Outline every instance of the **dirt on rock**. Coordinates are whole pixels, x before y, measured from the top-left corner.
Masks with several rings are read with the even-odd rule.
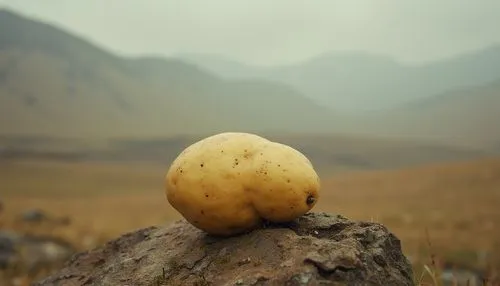
[[[272,225],[244,234],[226,238],[210,236],[183,220],[178,221],[165,227],[150,227],[126,234],[96,249],[74,255],[61,270],[33,285],[218,285],[414,285],[411,265],[402,252],[400,241],[386,227],[377,223],[352,221],[342,216],[323,213],[309,213],[288,224]]]

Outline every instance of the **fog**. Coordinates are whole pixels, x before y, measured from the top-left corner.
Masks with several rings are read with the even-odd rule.
[[[273,1],[242,0],[184,1],[87,0],[83,1],[48,0],[43,1],[23,0],[0,0],[0,5],[14,10],[27,16],[34,17],[57,24],[74,33],[85,37],[114,52],[125,55],[155,54],[160,55],[172,55],[183,53],[219,54],[242,62],[261,65],[275,65],[300,61],[326,52],[347,51],[361,51],[386,55],[405,62],[431,61],[482,48],[500,42],[500,16],[500,1],[492,0],[472,1],[468,0],[414,1],[383,0],[371,1],[364,0],[336,1],[332,0],[304,1],[277,0]]]
[[[426,285],[448,284],[452,273],[457,274],[457,285],[475,285],[491,276],[492,285],[500,285],[500,219],[500,131],[500,0],[407,0],[271,0],[174,0],[0,0],[0,285],[24,285],[47,278],[46,283],[124,284],[159,285],[193,284],[191,277],[206,286],[248,281],[282,284],[273,279],[320,281],[332,280],[344,284],[364,284],[357,280],[365,275],[373,281],[400,275]],[[249,232],[228,240],[208,239],[189,225],[170,225],[188,213],[182,211],[191,208],[193,227],[207,226]],[[323,270],[341,261],[356,275],[324,275]],[[319,234],[319,240],[295,247],[301,233]],[[298,219],[308,207],[308,211],[330,213],[336,222],[323,215]],[[271,217],[291,218],[297,223],[272,224]],[[250,223],[269,221],[250,232]],[[252,133],[267,139],[243,136],[239,132]],[[408,285],[412,283],[382,281],[386,284]],[[187,275],[194,264],[198,275]],[[259,252],[256,241],[270,254]],[[321,252],[330,244],[333,252]]]

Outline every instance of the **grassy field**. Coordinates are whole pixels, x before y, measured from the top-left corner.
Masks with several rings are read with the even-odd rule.
[[[500,269],[500,159],[494,158],[457,163],[436,164],[397,170],[345,172],[322,177],[322,192],[320,200],[314,211],[324,211],[341,214],[353,219],[382,222],[401,239],[405,253],[415,265],[416,274],[420,275],[424,264],[430,265],[431,254],[436,254],[436,263],[449,262],[475,269]],[[0,162],[1,199],[5,207],[0,216],[0,228],[57,235],[70,241],[81,250],[91,248],[134,229],[155,225],[169,224],[180,217],[164,198],[163,177],[168,166],[157,164],[139,163],[65,163],[45,161]],[[70,226],[53,226],[29,227],[19,221],[18,214],[27,209],[40,209],[53,216],[70,217]]]

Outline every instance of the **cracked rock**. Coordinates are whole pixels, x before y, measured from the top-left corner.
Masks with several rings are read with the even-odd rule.
[[[323,213],[309,213],[288,224],[270,225],[249,233],[227,238],[221,238],[210,236],[183,220],[164,227],[151,227],[121,236],[99,248],[76,255],[59,271],[33,285],[131,285],[415,285],[412,279],[413,275],[410,263],[402,253],[400,241],[384,226],[377,223],[352,221],[342,216]]]

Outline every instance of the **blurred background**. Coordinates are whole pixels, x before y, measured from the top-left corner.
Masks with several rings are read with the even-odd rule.
[[[402,240],[403,250],[414,266],[417,279],[430,280],[424,265],[448,281],[452,272],[459,281],[478,281],[483,277],[494,278],[500,268],[500,16],[500,2],[492,0],[351,1],[228,1],[154,1],[108,0],[64,1],[0,0],[0,285],[24,285],[55,270],[75,252],[93,248],[124,233],[153,225],[166,225],[181,217],[168,203],[164,195],[163,178],[172,160],[187,146],[208,135],[225,131],[253,132],[294,147],[310,158],[322,179],[322,197],[314,210],[341,214],[350,218],[383,223]]]

